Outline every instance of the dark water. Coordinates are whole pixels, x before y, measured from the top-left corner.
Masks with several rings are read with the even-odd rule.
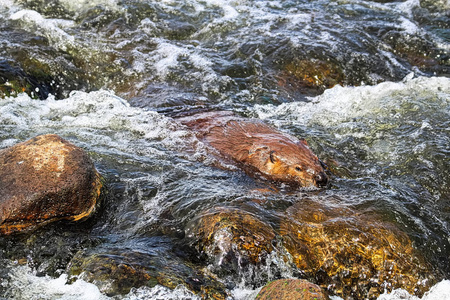
[[[1,240],[1,296],[6,298],[33,299],[105,299],[102,283],[96,287],[80,279],[70,286],[66,284],[67,263],[81,250],[91,253],[137,252],[157,266],[171,265],[179,277],[192,274],[195,267],[206,267],[186,245],[185,228],[192,219],[213,206],[236,207],[259,216],[274,227],[289,206],[307,197],[325,205],[338,205],[355,209],[371,209],[386,220],[393,222],[412,239],[414,245],[432,266],[438,280],[450,279],[450,81],[449,77],[450,7],[448,1],[197,1],[64,1],[0,1],[0,117],[0,148],[7,147],[38,134],[56,133],[87,150],[108,183],[108,192],[100,210],[92,219],[82,224],[56,224],[32,234]],[[282,131],[305,138],[321,159],[328,161],[334,169],[330,188],[317,191],[300,190],[265,193],[266,182],[253,179],[209,154],[196,136],[174,121],[173,116],[203,109],[228,109],[245,116],[263,119]],[[256,270],[242,269],[225,278],[231,297],[241,300],[268,280],[297,275],[296,271],[275,253],[271,258],[271,263]],[[154,288],[134,290],[125,297],[129,299],[166,298],[182,299],[195,297],[181,286],[174,291],[158,286]],[[440,292],[426,299],[448,299],[450,292],[448,281],[443,281]],[[165,257],[164,262],[154,257]]]

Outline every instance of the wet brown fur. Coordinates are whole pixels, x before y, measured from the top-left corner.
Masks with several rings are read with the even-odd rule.
[[[196,131],[201,139],[214,148],[224,156],[243,164],[245,170],[252,174],[256,171],[271,180],[297,184],[306,187],[326,185],[328,179],[318,158],[309,148],[306,142],[279,132],[259,120],[239,118],[228,112],[208,112],[180,119],[181,123]]]

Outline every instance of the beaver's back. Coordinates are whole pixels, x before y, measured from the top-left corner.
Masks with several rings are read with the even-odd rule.
[[[243,164],[254,171],[258,171],[272,180],[301,182],[301,185],[322,185],[327,182],[327,178],[317,156],[309,148],[306,143],[278,131],[259,120],[239,118],[229,112],[207,112],[180,119],[181,123],[189,127],[197,133],[199,138],[214,148],[224,156]]]

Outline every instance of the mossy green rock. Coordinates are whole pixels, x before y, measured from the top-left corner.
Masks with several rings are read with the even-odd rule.
[[[74,257],[68,267],[68,273],[75,279],[79,277],[98,286],[101,291],[109,296],[122,295],[127,294],[133,288],[137,288],[143,286],[153,287],[158,284],[173,289],[179,285],[183,285],[203,299],[226,299],[227,294],[223,285],[210,276],[204,274],[200,271],[186,264],[180,259],[163,250],[149,253],[136,250],[113,248],[115,249],[94,249],[83,251],[79,251]]]

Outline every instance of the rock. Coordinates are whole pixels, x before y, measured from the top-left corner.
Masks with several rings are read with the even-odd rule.
[[[0,151],[0,209],[0,234],[7,234],[22,231],[30,230],[53,221],[64,219],[76,221],[86,218],[95,210],[102,186],[101,177],[95,168],[93,163],[83,150],[56,135],[49,134],[36,137],[30,140]]]
[[[320,287],[305,280],[297,279],[280,279],[269,283],[261,289],[256,298],[256,300],[291,300],[295,299],[308,300],[325,300],[329,299],[326,293]]]
[[[308,94],[320,94],[325,90],[339,84],[343,85],[345,80],[344,74],[341,68],[336,64],[329,61],[324,61],[317,59],[296,59],[284,66],[284,71],[280,74],[278,82],[279,86],[288,88],[289,87],[298,89]]]
[[[153,287],[158,284],[173,289],[179,285],[183,285],[203,299],[226,299],[227,295],[225,288],[220,282],[209,276],[184,263],[178,258],[172,255],[168,249],[160,249],[156,248],[152,249],[147,253],[141,250],[136,250],[113,248],[115,249],[94,249],[83,251],[79,251],[72,260],[68,268],[68,272],[73,280],[79,277],[98,286],[101,291],[109,296],[122,295],[129,293],[132,288],[136,288],[144,286]]]
[[[432,12],[444,12],[450,10],[450,4],[448,1],[444,0],[420,0],[420,6],[429,10]]]
[[[434,279],[431,268],[415,250],[408,236],[391,223],[382,221],[373,214],[360,213],[344,207],[330,207],[306,199],[295,204],[287,210],[287,216],[281,224],[280,233],[283,237],[283,244],[291,255],[294,263],[309,278],[314,278],[314,282],[334,293],[344,298],[349,297],[356,299],[374,299],[386,290],[401,288],[412,294],[421,295],[433,284]]]
[[[239,273],[240,270],[249,264],[256,265],[264,263],[265,259],[273,250],[273,243],[275,239],[275,234],[271,226],[250,213],[235,208],[217,207],[207,211],[189,223],[187,227],[186,234],[190,244],[196,248],[200,253],[206,255],[208,261],[214,265],[219,270],[219,274],[222,272],[234,274]]]
[[[384,42],[391,47],[393,52],[400,58],[405,60],[412,66],[416,66],[420,71],[437,76],[444,76],[449,73],[450,67],[450,63],[448,51],[440,48],[427,39],[419,35],[412,35],[401,32],[392,31],[387,33],[382,37]]]
[[[51,82],[54,81],[50,76],[45,75],[40,66],[35,66],[35,70],[41,70],[41,72],[35,71],[34,74],[28,74],[23,70],[20,67],[14,66],[12,62],[5,60],[0,60],[0,98],[11,97],[9,96],[15,97],[21,93],[27,93],[30,97],[35,98],[43,99],[47,98],[50,93],[54,94],[55,90]]]

